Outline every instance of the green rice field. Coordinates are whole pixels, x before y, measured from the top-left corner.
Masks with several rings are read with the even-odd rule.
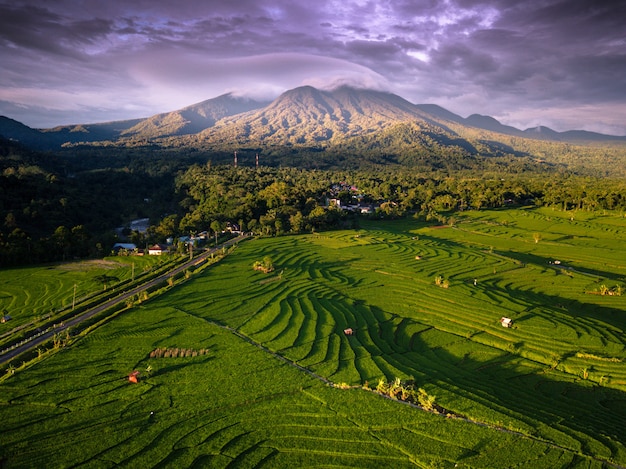
[[[164,260],[155,256],[137,257],[116,256],[100,260],[77,261],[63,264],[53,264],[43,267],[25,267],[0,270],[0,312],[5,311],[12,317],[11,321],[0,325],[0,334],[19,326],[65,308],[71,307],[73,301],[77,302],[103,291],[104,285],[96,279],[102,274],[118,280],[110,282],[107,288],[118,282],[127,281],[133,277],[137,278],[143,273],[159,265]]]
[[[315,467],[533,467],[626,467],[626,294],[620,294],[626,279],[626,218],[620,215],[538,209],[463,212],[449,225],[436,226],[411,220],[362,222],[360,229],[246,241],[222,261],[166,293],[128,311],[52,355],[22,369],[7,371],[0,385],[0,467]],[[411,381],[435,398],[441,413],[431,413],[373,392],[380,380],[396,380]],[[276,270],[266,274],[252,269],[252,264],[269,255]],[[130,383],[126,376],[135,369],[141,373],[138,384]],[[500,318],[512,318],[513,328],[501,327]],[[155,356],[155,350],[167,350],[166,356]]]

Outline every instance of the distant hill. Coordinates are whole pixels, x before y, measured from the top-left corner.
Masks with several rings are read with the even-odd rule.
[[[195,134],[211,127],[219,120],[225,117],[239,114],[266,106],[268,102],[260,102],[247,98],[234,96],[230,94],[225,94],[213,99],[207,100],[184,108],[180,110],[156,115],[140,121],[131,127],[121,132],[121,136],[136,136],[144,138],[149,138]]]
[[[44,133],[48,139],[56,145],[62,145],[66,143],[112,141],[118,139],[123,132],[142,121],[142,119],[135,119],[131,120],[126,120],[101,123],[72,125],[60,126],[49,129],[42,129],[42,133]]]
[[[159,114],[146,118],[101,123],[58,126],[50,129],[33,129],[9,118],[0,116],[0,135],[36,149],[51,150],[68,143],[90,143],[106,141],[116,141],[123,138],[133,137],[143,139],[151,139],[179,135],[194,134],[214,125],[216,121],[224,117],[263,107],[268,104],[243,97],[237,97],[230,94],[226,94],[173,112]]]
[[[626,142],[626,137],[615,136],[581,130],[573,130],[561,132],[557,132],[545,126],[537,126],[539,127],[530,128],[523,131],[523,136],[530,138],[562,142],[584,144],[582,143],[603,142],[615,142],[619,141]]]
[[[523,132],[516,128],[511,126],[507,126],[502,124],[493,117],[476,114],[473,114],[464,119],[464,123],[467,125],[495,132],[509,135],[520,136],[525,136]]]
[[[243,145],[251,147],[270,146],[302,146],[317,147],[340,146],[347,148],[358,143],[359,148],[390,145],[397,149],[432,151],[447,146],[461,149],[470,153],[500,154],[513,151],[504,135],[536,140],[573,143],[626,142],[626,138],[584,131],[557,132],[544,126],[523,130],[502,124],[492,117],[476,114],[464,118],[434,104],[414,104],[394,94],[344,86],[331,91],[324,91],[308,86],[286,91],[272,102],[262,102],[227,94],[171,112],[158,114],[147,118],[105,123],[83,124],[39,130],[30,128],[7,117],[0,117],[0,135],[36,149],[54,149],[66,144],[112,142],[119,146],[147,141],[169,146],[229,147]]]
[[[13,119],[4,116],[0,116],[0,137],[4,137],[5,139],[20,142],[34,149],[48,149],[53,143],[46,134],[38,130],[29,127]]]

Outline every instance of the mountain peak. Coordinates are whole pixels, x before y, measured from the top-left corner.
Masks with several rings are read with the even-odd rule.
[[[234,116],[221,120],[216,127],[205,130],[202,135],[204,139],[224,143],[235,140],[240,143],[253,141],[273,145],[318,145],[322,142],[332,143],[359,136],[375,136],[377,132],[402,123],[409,123],[413,126],[429,126],[432,131],[450,134],[450,130],[438,125],[433,117],[399,96],[386,92],[358,88],[344,85],[331,90],[321,90],[308,85],[286,91],[266,107],[241,115]],[[231,131],[236,128],[236,137]]]
[[[524,130],[525,133],[530,134],[540,135],[547,138],[556,137],[558,136],[558,132],[555,131],[545,126],[539,126],[529,128]]]

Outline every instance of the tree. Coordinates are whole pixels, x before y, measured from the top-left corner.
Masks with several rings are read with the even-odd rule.
[[[214,233],[215,239],[215,246],[217,246],[218,238],[218,233],[221,232],[221,224],[218,220],[214,220],[213,222],[212,220],[210,227]]]
[[[291,231],[295,233],[299,233],[303,230],[304,226],[305,220],[301,212],[299,211],[289,217],[289,223],[291,227]]]
[[[265,256],[262,261],[255,261],[253,265],[253,269],[256,270],[262,271],[262,272],[266,273],[270,272],[274,270],[274,266],[271,257],[267,256]]]
[[[76,225],[71,230],[71,240],[73,247],[72,249],[74,257],[75,256],[83,257],[89,254],[89,247],[88,243],[90,239],[90,235],[87,230],[83,225]]]
[[[162,241],[170,237],[174,237],[176,233],[176,229],[178,224],[178,215],[169,215],[164,217],[156,228],[155,232]]]
[[[53,237],[54,242],[62,253],[62,259],[65,260],[69,252],[72,245],[71,238],[71,231],[67,227],[63,226],[58,226],[54,232]]]
[[[418,388],[418,403],[426,410],[432,411],[436,409],[435,406],[436,397],[427,393],[423,388]]]

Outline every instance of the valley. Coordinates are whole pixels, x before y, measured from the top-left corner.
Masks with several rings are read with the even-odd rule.
[[[324,466],[601,468],[626,466],[626,315],[626,221],[625,138],[577,131],[555,132],[543,127],[519,130],[477,113],[464,118],[435,105],[416,105],[390,93],[346,87],[326,91],[307,86],[289,90],[270,103],[228,94],[145,119],[33,129],[7,118],[0,118],[0,337],[0,353],[34,334],[53,334],[29,353],[3,360],[0,379],[0,467],[148,466],[153,467],[301,467]],[[112,301],[116,309],[77,325],[69,317]],[[210,251],[236,228],[253,236],[235,247]],[[165,254],[140,256],[156,243],[168,246]],[[210,262],[185,264],[191,254]],[[139,218],[148,226],[138,231],[131,221]],[[114,252],[117,242],[137,247]],[[65,320],[57,334],[47,329]]]

